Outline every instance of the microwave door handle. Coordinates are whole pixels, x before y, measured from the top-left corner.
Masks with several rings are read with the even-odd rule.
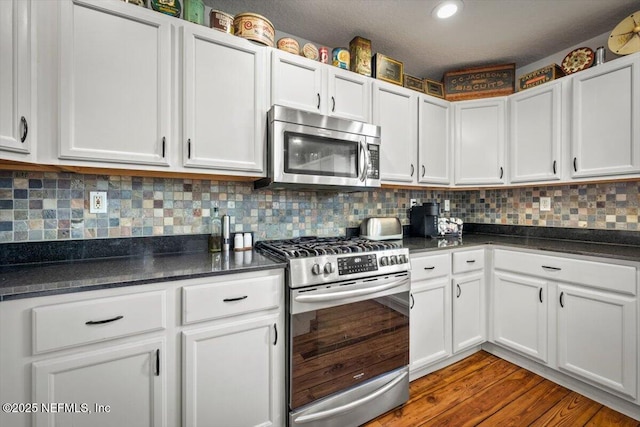
[[[368,166],[369,158],[368,160],[369,153],[368,155],[368,150],[364,141],[361,140],[359,145],[360,147],[360,154],[359,158],[363,158],[361,172],[360,170],[359,180],[363,182],[365,181],[368,173]]]
[[[323,302],[337,300],[345,298],[365,295],[374,293],[403,286],[409,281],[408,277],[404,279],[368,288],[362,289],[343,291],[339,291],[317,295],[298,295],[293,298],[297,302],[305,302],[309,303],[318,302]]]

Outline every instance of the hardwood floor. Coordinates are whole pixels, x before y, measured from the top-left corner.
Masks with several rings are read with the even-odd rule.
[[[409,402],[397,409],[389,412],[364,425],[365,427],[470,426],[495,427],[512,426],[530,426],[605,427],[609,426],[640,427],[640,423],[581,395],[488,353],[481,351],[457,363],[411,382]]]

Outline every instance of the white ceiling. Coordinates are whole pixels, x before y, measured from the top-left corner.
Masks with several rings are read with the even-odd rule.
[[[430,13],[439,0],[205,0],[205,5],[232,14],[252,12],[266,16],[278,30],[329,47],[347,47],[354,35],[371,39],[373,53],[378,52],[404,62],[406,74],[440,80],[443,72],[473,66],[509,63],[515,62],[517,67],[522,67],[612,30],[622,19],[640,9],[640,0],[465,0],[462,13],[447,20],[435,20]]]

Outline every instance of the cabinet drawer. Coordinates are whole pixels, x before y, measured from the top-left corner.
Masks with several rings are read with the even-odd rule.
[[[33,327],[33,350],[34,354],[100,341],[162,329],[166,328],[166,297],[164,291],[142,293],[102,298],[38,307],[32,309]]]
[[[441,277],[449,274],[451,267],[450,254],[445,254],[422,256],[411,256],[411,277],[414,281]]]
[[[635,295],[636,291],[636,267],[573,259],[539,254],[514,251],[495,249],[494,265],[496,269],[510,271],[542,277],[549,280],[573,283]]]
[[[284,285],[282,279],[282,275],[272,275],[264,277],[250,277],[233,280],[226,280],[182,287],[183,301],[183,324],[187,324],[269,309],[277,308],[279,304]]]
[[[480,270],[484,268],[484,248],[479,250],[461,251],[453,253],[453,272],[454,274]]]

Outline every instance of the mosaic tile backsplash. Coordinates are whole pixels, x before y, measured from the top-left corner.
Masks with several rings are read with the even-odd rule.
[[[210,217],[214,203],[219,206],[221,215],[230,214],[232,232],[254,231],[257,240],[309,235],[328,236],[345,234],[345,227],[357,227],[364,218],[372,216],[397,216],[407,225],[409,200],[415,197],[419,202],[451,200],[451,216],[457,216],[468,222],[520,225],[638,230],[638,208],[640,201],[637,182],[464,191],[383,189],[371,192],[349,193],[253,190],[253,183],[206,180],[90,175],[83,174],[0,171],[0,242],[32,241],[191,234],[201,234],[210,232]],[[107,191],[108,212],[104,214],[89,214],[89,191]],[[552,211],[539,212],[539,199],[542,195],[552,197]]]

